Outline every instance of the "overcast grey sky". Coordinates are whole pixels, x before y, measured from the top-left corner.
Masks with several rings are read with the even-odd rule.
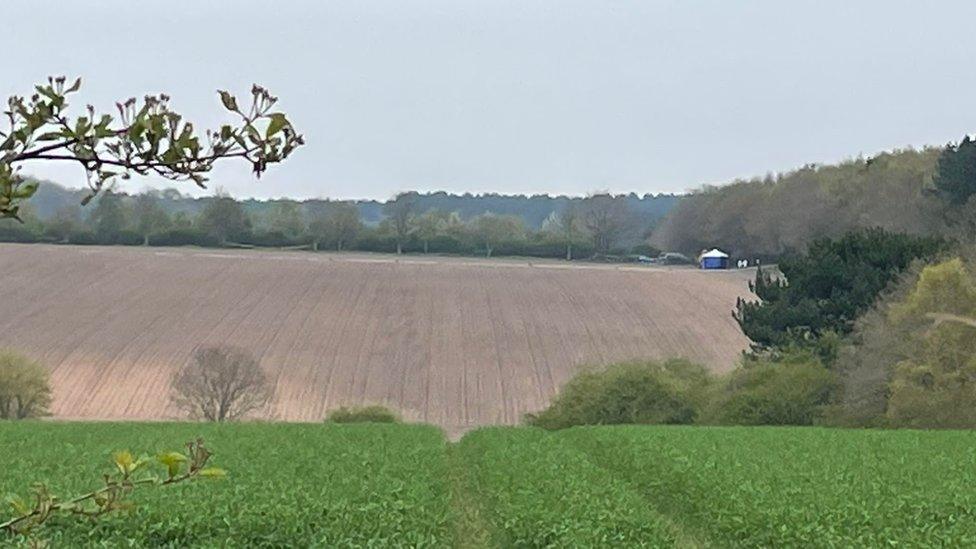
[[[528,0],[482,1],[136,1],[47,2],[4,0],[0,13],[5,22],[0,38],[0,95],[26,94],[49,74],[81,75],[86,82],[77,105],[89,102],[107,111],[117,99],[164,91],[173,97],[173,105],[199,125],[216,126],[225,120],[214,90],[223,87],[244,95],[255,81],[271,89],[307,140],[307,146],[256,182],[241,163],[216,170],[212,181],[238,197],[291,197],[386,198],[399,190],[582,194],[599,188],[620,192],[670,192],[898,147],[945,143],[975,129],[976,54],[970,44],[976,28],[976,1],[627,1]],[[27,171],[75,187],[84,183],[78,167],[34,164]],[[122,187],[133,192],[146,186],[146,180],[132,180]]]

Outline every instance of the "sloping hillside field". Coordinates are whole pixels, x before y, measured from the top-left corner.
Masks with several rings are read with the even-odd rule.
[[[730,315],[737,297],[747,295],[748,271],[707,273],[693,270],[528,261],[323,254],[256,251],[0,245],[0,346],[11,346],[46,364],[52,371],[55,417],[77,419],[156,419],[177,417],[168,400],[170,378],[200,345],[228,344],[246,348],[259,357],[276,384],[275,398],[265,417],[283,420],[321,420],[329,409],[346,404],[379,403],[401,410],[405,417],[459,430],[475,425],[516,423],[524,413],[541,409],[563,383],[585,364],[602,364],[631,358],[686,357],[721,371],[730,368],[747,342]]]

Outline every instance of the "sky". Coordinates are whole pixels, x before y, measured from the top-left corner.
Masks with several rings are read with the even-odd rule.
[[[211,185],[238,197],[387,198],[403,190],[469,192],[585,194],[597,190],[644,193],[674,192],[907,146],[942,145],[976,129],[972,95],[976,85],[976,51],[970,44],[976,22],[976,3],[971,0],[926,2],[902,0],[766,1],[497,0],[215,1],[198,0],[57,2],[40,9],[34,0],[4,0],[0,97],[28,93],[49,75],[82,76],[85,84],[75,103],[113,112],[116,100],[163,91],[172,97],[171,105],[201,128],[229,122],[214,90],[228,89],[244,97],[255,82],[271,89],[308,144],[256,181],[245,163],[226,161],[213,173]],[[84,176],[77,165],[31,163],[23,171],[70,186],[84,185]],[[126,191],[173,185],[164,181],[137,178],[120,185]],[[211,193],[183,184],[178,188],[196,195]]]

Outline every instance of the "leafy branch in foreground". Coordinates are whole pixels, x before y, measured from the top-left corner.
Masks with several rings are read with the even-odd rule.
[[[33,486],[33,501],[29,503],[16,496],[9,498],[9,502],[16,513],[15,517],[0,524],[0,530],[13,534],[27,534],[56,514],[61,513],[83,516],[93,519],[110,512],[134,509],[135,505],[127,499],[137,487],[164,486],[198,478],[220,478],[227,475],[223,470],[206,466],[213,453],[204,446],[202,438],[186,443],[186,453],[168,452],[158,455],[154,460],[166,468],[166,476],[162,478],[152,475],[135,478],[134,474],[153,461],[148,457],[135,458],[129,451],[115,452],[113,459],[117,472],[103,475],[103,487],[70,499],[62,500],[56,496],[42,483]]]
[[[270,164],[282,161],[305,142],[283,113],[271,110],[278,100],[258,84],[252,87],[250,108],[240,108],[236,97],[226,91],[217,90],[224,107],[240,119],[236,125],[226,124],[201,136],[193,126],[170,108],[168,95],[146,96],[141,102],[133,98],[117,103],[118,120],[111,114],[100,114],[89,104],[85,115],[72,118],[67,115],[67,98],[81,88],[81,78],[68,85],[65,76],[48,78],[48,84],[35,86],[36,92],[28,99],[18,96],[9,97],[5,113],[9,128],[0,131],[0,218],[18,218],[19,206],[36,192],[37,183],[27,181],[18,174],[19,164],[33,160],[78,162],[85,171],[91,193],[85,200],[85,204],[116,176],[127,179],[133,175],[154,175],[176,181],[192,181],[202,188],[216,160],[223,158],[242,158],[251,164],[254,173],[259,177]]]

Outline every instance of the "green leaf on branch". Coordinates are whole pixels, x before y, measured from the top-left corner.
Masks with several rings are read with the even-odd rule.
[[[30,182],[22,185],[16,190],[12,193],[12,197],[16,199],[28,199],[33,196],[36,192],[38,188],[38,183],[34,182]]]
[[[200,470],[198,474],[201,477],[214,479],[223,478],[227,477],[227,473],[224,469],[210,467],[212,468],[205,468]]]
[[[30,509],[23,499],[16,495],[12,495],[7,498],[8,504],[12,507],[14,511],[18,516],[22,516],[26,515],[30,513]]]
[[[65,94],[72,93],[78,91],[81,86],[82,80],[79,76],[71,86],[64,91]]]
[[[233,95],[226,91],[222,90],[218,90],[220,97],[221,101],[226,109],[235,112],[239,112],[239,111],[236,99]]]
[[[187,457],[178,452],[168,452],[157,456],[157,461],[167,467],[167,472],[170,478],[177,476],[182,468],[182,464],[187,461]]]
[[[274,113],[269,115],[270,121],[266,131],[266,138],[271,138],[283,129],[289,126],[289,123],[286,117],[283,113]]]
[[[115,464],[121,474],[126,475],[129,473],[134,463],[134,459],[131,453],[127,450],[114,453],[113,458]]]

